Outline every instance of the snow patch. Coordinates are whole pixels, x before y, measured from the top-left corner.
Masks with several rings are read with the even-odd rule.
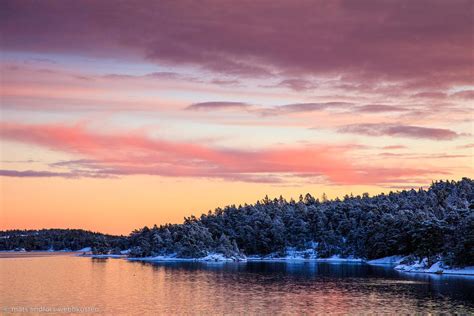
[[[430,273],[441,274],[464,275],[474,275],[474,266],[470,266],[462,268],[451,268],[443,265],[443,261],[438,261],[433,264],[429,267],[427,258],[423,259],[411,264],[399,264],[394,269],[402,272],[419,273]]]
[[[351,262],[356,263],[363,262],[363,260],[359,258],[355,258],[350,256],[346,258],[343,258],[337,255],[327,258],[318,258],[318,254],[316,250],[312,248],[310,248],[303,250],[297,250],[294,248],[287,248],[284,255],[276,253],[272,253],[265,256],[247,256],[248,261],[308,261],[327,262],[334,263]]]
[[[457,269],[447,269],[443,270],[443,274],[447,274],[462,275],[467,275],[474,276],[474,266],[468,266],[463,268]]]
[[[133,261],[159,262],[167,262],[165,261],[172,262],[227,262],[246,261],[246,257],[238,257],[234,256],[230,257],[226,257],[224,254],[218,253],[209,253],[207,256],[199,258],[181,258],[177,257],[177,254],[172,254],[168,255],[151,257],[135,258],[127,258],[128,260]]]
[[[364,260],[359,258],[355,258],[351,256],[344,258],[343,258],[338,255],[335,255],[329,258],[321,258],[316,260],[319,262],[323,262],[342,263],[344,262],[349,263],[360,263],[364,262]]]
[[[124,250],[120,251],[120,254],[124,255],[128,255],[130,253],[130,249],[126,249],[128,250]]]
[[[126,258],[126,256],[125,255],[111,254],[100,254],[82,253],[78,253],[80,254],[76,254],[76,256],[81,257],[87,257],[95,259],[101,259],[114,258],[112,259]]]
[[[125,258],[125,256],[123,255],[105,254],[95,254],[97,255],[91,254],[93,255],[82,255],[84,256],[93,258],[98,259],[104,259],[111,258],[116,259],[121,258]]]
[[[367,261],[368,264],[373,265],[399,265],[405,257],[403,256],[398,256],[394,255],[396,256],[390,256],[372,260]]]
[[[294,248],[287,248],[284,254],[276,253],[271,253],[267,255],[263,256],[253,255],[246,258],[250,261],[291,261],[308,260],[312,259],[313,260],[317,258],[317,252],[311,248],[303,250],[297,250]]]
[[[228,262],[238,261],[236,257],[226,257],[222,254],[218,253],[213,253],[209,254],[205,257],[197,259],[200,261],[212,261],[217,262],[230,261]]]

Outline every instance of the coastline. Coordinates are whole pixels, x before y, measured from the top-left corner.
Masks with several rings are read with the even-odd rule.
[[[442,275],[469,276],[474,276],[474,266],[469,266],[462,268],[452,268],[442,267],[441,261],[434,263],[431,267],[423,266],[418,263],[411,265],[405,265],[400,263],[404,257],[400,256],[393,256],[371,260],[366,260],[359,258],[342,258],[335,256],[328,258],[320,258],[288,257],[268,257],[250,256],[243,258],[228,258],[221,254],[212,254],[201,258],[179,258],[175,256],[163,256],[136,258],[125,258],[129,261],[154,262],[200,262],[204,263],[255,262],[285,262],[289,263],[296,262],[321,262],[335,264],[364,264],[376,266],[383,266],[390,267],[398,272],[411,273],[418,273]]]
[[[468,266],[461,268],[454,268],[443,266],[442,262],[438,261],[429,266],[426,258],[412,264],[404,264],[400,263],[406,258],[403,256],[392,256],[371,260],[367,260],[359,258],[342,258],[338,256],[334,256],[327,258],[317,258],[314,253],[309,257],[305,257],[298,252],[289,252],[287,256],[279,257],[274,254],[263,256],[238,256],[226,257],[225,255],[217,253],[211,253],[204,257],[198,258],[181,258],[174,254],[166,256],[142,257],[127,257],[127,254],[93,254],[89,252],[64,250],[28,251],[11,251],[0,251],[0,254],[16,254],[20,255],[33,254],[70,254],[78,257],[82,257],[94,259],[122,259],[133,262],[170,262],[189,262],[212,263],[234,263],[257,262],[280,262],[293,263],[306,262],[338,264],[365,264],[375,266],[382,266],[389,267],[399,272],[414,274],[424,274],[474,277],[474,266]]]

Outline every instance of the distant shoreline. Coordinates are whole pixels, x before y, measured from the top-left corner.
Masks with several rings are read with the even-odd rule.
[[[409,265],[399,264],[403,257],[399,256],[394,256],[372,260],[368,260],[357,258],[340,258],[336,256],[330,258],[272,257],[274,258],[266,257],[251,256],[243,258],[227,258],[220,254],[213,254],[200,258],[181,258],[170,256],[147,257],[139,258],[127,257],[127,255],[115,255],[111,254],[101,255],[96,255],[79,251],[60,250],[54,251],[8,251],[0,250],[0,259],[5,258],[17,258],[21,256],[29,257],[30,256],[52,254],[50,255],[69,254],[79,257],[95,259],[122,259],[133,262],[164,263],[192,262],[207,263],[245,263],[249,262],[286,263],[319,263],[342,264],[365,264],[373,266],[379,266],[390,267],[399,272],[414,274],[425,274],[445,276],[448,275],[474,277],[474,267],[472,266],[456,269],[441,268],[440,262],[435,262],[432,266],[427,268],[420,265],[420,263]],[[13,256],[3,256],[5,255],[15,255]]]
[[[242,262],[283,262],[288,263],[311,262],[338,264],[365,264],[373,266],[380,266],[391,267],[397,271],[407,273],[418,273],[442,275],[474,276],[474,267],[467,267],[456,269],[441,268],[439,262],[437,262],[428,268],[423,268],[416,265],[418,264],[408,265],[402,265],[396,261],[390,261],[395,257],[400,257],[398,256],[394,256],[372,260],[366,260],[358,258],[341,258],[337,257],[329,258],[287,258],[283,257],[279,258],[270,258],[251,256],[244,259],[233,260],[229,258],[222,259],[218,258],[213,259],[208,257],[200,258],[181,258],[160,256],[158,257],[131,258],[125,258],[129,261],[154,262],[192,262],[215,263],[226,263],[233,262],[237,263]]]

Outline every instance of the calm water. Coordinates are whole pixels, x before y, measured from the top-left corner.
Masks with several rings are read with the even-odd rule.
[[[0,259],[0,307],[5,311],[28,312],[53,311],[87,311],[105,314],[225,314],[248,313],[252,314],[333,313],[357,314],[364,313],[438,313],[443,312],[474,313],[474,278],[464,277],[403,274],[384,267],[375,267],[362,264],[294,263],[227,263],[223,264],[183,263],[146,264],[118,259],[96,259],[77,257],[66,254],[1,254]]]

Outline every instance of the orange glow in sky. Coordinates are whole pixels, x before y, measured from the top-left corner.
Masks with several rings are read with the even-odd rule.
[[[107,9],[92,1],[75,8],[64,3],[27,2],[0,3],[2,41],[0,59],[0,229],[29,228],[81,228],[123,235],[144,225],[182,222],[183,217],[231,204],[253,203],[265,196],[295,198],[308,192],[315,196],[341,197],[346,194],[377,193],[429,186],[432,180],[473,177],[473,140],[474,57],[472,53],[472,6],[467,2],[435,2],[427,13],[415,3],[384,2],[364,8],[364,2],[352,7],[349,2],[273,2],[215,3],[206,5],[153,2],[147,11],[121,2]]]

